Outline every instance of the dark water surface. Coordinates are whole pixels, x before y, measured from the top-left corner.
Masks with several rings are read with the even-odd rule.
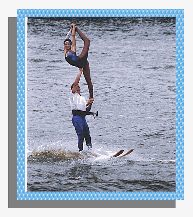
[[[67,18],[61,19],[29,18],[27,34],[27,142],[29,151],[57,150],[62,149],[74,151],[78,151],[77,144],[77,136],[71,121],[71,112],[69,102],[70,87],[78,73],[78,69],[70,65],[65,61],[63,49],[63,41],[73,21],[87,36],[91,42],[88,59],[90,64],[91,76],[94,87],[94,95],[95,101],[92,108],[93,112],[99,110],[99,117],[87,116],[87,121],[90,128],[93,146],[93,151],[97,156],[83,159],[53,162],[49,160],[32,162],[28,160],[27,171],[27,183],[28,191],[146,191],[175,191],[176,164],[175,129],[176,100],[175,95],[175,83],[176,27],[174,18]],[[109,156],[121,149],[128,150],[132,148],[135,150],[129,155],[122,158],[110,158]],[[88,89],[83,75],[80,82],[81,94],[88,100]],[[77,33],[77,54],[80,54],[83,44]]]

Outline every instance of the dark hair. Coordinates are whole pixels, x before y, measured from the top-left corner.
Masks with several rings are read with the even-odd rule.
[[[65,39],[64,41],[64,45],[66,41],[69,41],[72,46],[72,41],[69,39]]]

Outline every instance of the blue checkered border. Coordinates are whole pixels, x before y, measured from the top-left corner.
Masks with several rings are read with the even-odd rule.
[[[17,200],[184,200],[184,10],[182,9],[129,9],[18,9],[17,12]],[[176,19],[176,192],[130,192],[25,192],[25,17],[175,17]]]

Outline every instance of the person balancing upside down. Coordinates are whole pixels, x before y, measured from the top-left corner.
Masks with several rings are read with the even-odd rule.
[[[71,24],[71,30],[68,34],[72,34],[72,41],[70,40],[68,35],[64,41],[64,48],[65,58],[67,62],[71,65],[79,68],[83,68],[83,73],[88,86],[89,92],[89,98],[93,98],[93,86],[91,81],[90,74],[89,62],[87,61],[89,48],[90,44],[90,40],[81,32],[79,28],[74,25],[76,24]],[[76,47],[75,32],[78,32],[79,35],[84,42],[84,46],[80,55],[77,56],[76,53]]]
[[[75,128],[76,132],[78,136],[78,145],[79,151],[80,153],[83,149],[83,143],[84,139],[86,140],[86,144],[88,147],[88,149],[92,149],[91,138],[89,128],[85,118],[86,114],[90,111],[92,103],[93,103],[94,99],[95,98],[90,98],[87,103],[84,97],[80,95],[80,88],[79,83],[80,79],[83,69],[81,68],[79,68],[79,73],[76,78],[74,82],[71,86],[72,93],[70,95],[70,103],[73,117],[72,118],[72,122]]]

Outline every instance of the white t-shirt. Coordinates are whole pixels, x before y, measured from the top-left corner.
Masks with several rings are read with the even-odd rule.
[[[72,110],[79,110],[86,111],[86,105],[87,103],[84,97],[79,95],[80,94],[75,93],[71,93],[70,96],[70,105]]]

